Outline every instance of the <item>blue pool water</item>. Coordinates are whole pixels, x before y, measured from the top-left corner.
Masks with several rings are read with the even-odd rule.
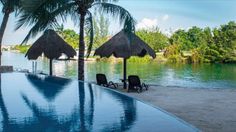
[[[1,84],[0,99],[0,131],[8,131],[12,132],[17,131],[46,131],[48,132],[87,131],[162,131],[168,132],[169,131],[178,131],[185,132],[198,131],[194,127],[177,118],[173,117],[159,109],[152,107],[134,99],[111,90],[94,85],[67,79],[42,76],[37,76],[21,73],[5,73],[0,75]]]

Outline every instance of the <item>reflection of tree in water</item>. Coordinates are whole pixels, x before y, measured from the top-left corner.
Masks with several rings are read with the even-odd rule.
[[[3,130],[7,130],[9,126],[9,115],[6,107],[4,102],[2,94],[1,81],[1,72],[0,74],[0,105],[3,121],[2,122],[3,126]]]
[[[80,121],[79,130],[82,131],[87,131],[91,130],[93,125],[94,109],[94,98],[93,91],[90,83],[89,85],[88,83],[89,91],[90,98],[88,110],[85,111],[85,89],[84,85],[86,85],[82,82],[79,82],[79,107],[80,105],[79,109]],[[87,113],[84,112],[89,112]]]
[[[7,132],[18,131],[19,129],[18,124],[15,123],[15,121],[11,120],[10,120],[8,111],[3,98],[2,91],[2,83],[1,72],[0,74],[0,107],[2,115],[2,130],[3,132]]]
[[[88,84],[88,90],[89,94],[85,94],[86,90],[85,89],[85,85],[83,82],[79,82],[78,95],[79,93],[79,106],[75,105],[75,106],[71,113],[67,115],[60,115],[62,116],[57,115],[54,107],[46,108],[42,108],[33,101],[29,99],[26,95],[22,93],[21,96],[23,100],[27,107],[32,111],[33,117],[27,117],[22,120],[24,121],[13,120],[9,119],[9,115],[5,104],[3,99],[2,92],[0,92],[0,106],[2,114],[3,119],[2,123],[3,131],[33,131],[31,130],[38,131],[92,131],[93,127],[94,117],[94,106],[95,108],[94,99],[94,95],[92,85]],[[111,91],[106,91],[110,94],[115,98],[121,102],[123,106],[124,112],[120,117],[120,122],[109,123],[109,126],[104,126],[103,131],[124,131],[129,129],[132,125],[136,119],[136,108],[134,100],[131,99],[125,96],[122,97],[118,94]],[[85,107],[86,99],[86,95],[90,96],[88,102],[88,107]]]
[[[78,109],[75,107],[70,115],[64,116],[59,119],[60,116],[56,115],[54,108],[53,108],[46,110],[41,108],[35,103],[29,100],[26,95],[22,94],[22,97],[25,103],[32,112],[34,117],[29,119],[21,126],[25,126],[20,128],[25,131],[29,130],[45,131],[45,130],[54,131],[88,131],[92,128],[94,107],[94,102],[93,92],[91,87],[89,88],[90,96],[90,106],[88,112],[89,113],[85,113],[85,109],[84,104],[85,104],[84,83],[80,83],[79,86],[79,100],[80,104]]]
[[[120,101],[123,106],[124,113],[123,114],[120,118],[120,123],[114,122],[116,123],[111,123],[110,125],[105,127],[102,131],[125,131],[130,129],[136,120],[136,104],[135,100],[131,98],[124,95],[122,95],[112,91],[107,91],[107,93],[111,94],[113,98],[114,98],[119,101]]]
[[[122,131],[129,130],[132,126],[136,119],[136,107],[135,100],[132,99],[126,96],[118,94],[112,91],[107,90],[106,92],[112,95],[112,97],[116,100],[120,101],[123,106],[124,113],[120,116],[120,122],[118,123],[116,122],[112,123],[112,122],[108,125],[110,126],[106,126],[101,130],[104,131]],[[94,96],[92,86],[91,84],[88,84],[89,88],[90,102],[89,101],[90,106],[87,111],[86,109],[85,111],[85,91],[84,86],[85,84],[81,82],[79,82],[79,93],[80,111],[80,131],[88,131],[92,130],[93,125],[94,107]],[[114,114],[112,113],[111,113],[109,114]],[[89,113],[84,113],[87,112]]]
[[[28,118],[21,126],[22,130],[27,131],[37,130],[38,131],[70,131],[73,124],[74,124],[73,122],[77,120],[76,114],[75,113],[74,115],[75,111],[68,117],[64,117],[61,119],[58,118],[60,117],[56,115],[54,109],[45,110],[39,107],[36,103],[32,102],[28,99],[26,95],[22,94],[22,97],[25,103],[32,112],[33,114],[33,118]]]

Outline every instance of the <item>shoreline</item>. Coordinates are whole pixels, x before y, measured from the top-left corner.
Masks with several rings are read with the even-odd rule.
[[[123,91],[125,90],[119,89],[117,90],[120,91],[124,94],[132,97],[162,109],[191,124],[199,129],[203,131],[211,132],[222,131],[227,131],[231,132],[236,130],[236,114],[233,113],[236,111],[236,89],[208,89],[198,88],[200,89],[192,88],[171,87],[155,86],[151,86],[148,91],[144,91],[140,94],[135,92],[129,93]]]

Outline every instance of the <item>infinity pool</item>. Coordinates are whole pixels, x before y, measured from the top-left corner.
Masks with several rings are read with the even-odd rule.
[[[158,109],[114,91],[94,85],[81,82],[74,80],[37,75],[39,76],[21,73],[5,73],[0,75],[1,84],[0,101],[0,107],[1,111],[0,118],[1,121],[0,126],[0,131],[8,131],[12,132],[17,131],[43,131],[52,132],[83,131],[148,131],[146,132],[155,131],[178,131],[185,132],[198,131],[198,130],[185,122],[162,111],[163,110]]]

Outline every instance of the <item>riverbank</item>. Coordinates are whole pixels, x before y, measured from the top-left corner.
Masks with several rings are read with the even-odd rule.
[[[150,89],[139,94],[137,93],[129,93],[123,92],[125,94],[143,101],[153,105],[161,108],[173,114],[191,124],[195,126],[203,131],[212,132],[222,131],[227,132],[236,131],[236,113],[235,115],[236,107],[236,89],[200,89],[169,87],[155,86],[151,86]]]

